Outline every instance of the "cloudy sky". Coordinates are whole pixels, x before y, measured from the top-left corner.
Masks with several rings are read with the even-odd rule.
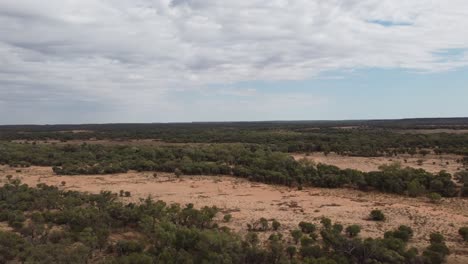
[[[359,119],[378,118],[468,116],[468,0],[224,0],[0,0],[0,124],[37,123],[169,122],[191,121]]]

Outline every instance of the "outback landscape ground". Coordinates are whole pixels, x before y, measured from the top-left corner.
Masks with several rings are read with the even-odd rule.
[[[468,244],[459,234],[460,227],[468,226],[468,203],[464,189],[467,185],[462,176],[467,167],[467,129],[433,128],[361,128],[362,124],[326,127],[315,127],[300,123],[287,125],[269,124],[202,125],[146,126],[131,125],[94,127],[47,127],[45,131],[37,127],[0,130],[0,185],[11,186],[16,181],[33,187],[44,185],[56,187],[59,192],[76,191],[86,194],[99,194],[103,191],[114,193],[124,206],[130,204],[143,205],[145,199],[160,200],[168,204],[177,203],[184,207],[189,204],[200,210],[206,206],[214,206],[219,209],[212,220],[218,226],[227,227],[241,237],[248,237],[252,232],[248,227],[263,218],[281,223],[280,229],[254,230],[264,250],[270,252],[272,237],[280,232],[283,245],[294,245],[292,234],[300,222],[311,222],[319,228],[324,217],[344,227],[358,224],[361,228],[358,239],[380,239],[390,230],[396,230],[402,225],[411,227],[414,232],[406,247],[416,247],[423,256],[432,245],[431,234],[441,234],[450,252],[448,256],[422,260],[428,264],[444,263],[455,264],[468,263]],[[70,221],[68,230],[73,238],[68,248],[74,248],[77,241],[89,247],[86,259],[92,263],[121,263],[112,261],[124,257],[134,259],[137,255],[115,253],[121,241],[137,241],[147,248],[155,238],[141,231],[141,219],[129,227],[111,229],[105,244],[115,252],[107,255],[81,239],[82,232],[75,234]],[[14,223],[14,216],[19,211],[12,211],[0,224],[0,231],[18,234],[35,243],[42,243],[27,237],[34,213],[25,208],[23,224]],[[304,251],[309,247],[305,243],[295,257],[259,262],[292,263],[310,258]],[[369,215],[372,210],[381,210],[385,215],[385,221],[371,221]],[[153,256],[149,249],[137,252],[139,258]],[[3,195],[4,202],[18,206],[15,202],[26,197],[10,200]],[[382,166],[398,164],[394,169],[383,171]],[[159,263],[153,257],[143,263]],[[196,256],[199,249],[194,248],[189,254]],[[197,227],[198,232],[205,232],[206,227]],[[223,219],[227,214],[232,217],[228,222]],[[370,177],[382,177],[375,183]],[[444,180],[441,171],[449,173]],[[419,170],[405,170],[406,166]],[[328,252],[330,258],[334,258],[333,252]],[[101,261],[110,257],[112,262]],[[435,193],[437,199],[428,198]],[[363,180],[367,187],[361,189]],[[351,263],[360,263],[352,258]]]
[[[4,165],[0,170],[0,181],[7,182],[6,175],[14,175],[14,177],[31,186],[43,183],[67,190],[95,193],[102,191],[110,191],[117,194],[121,190],[129,191],[132,197],[120,198],[127,202],[137,202],[148,197],[170,203],[188,204],[193,203],[196,207],[215,206],[221,209],[218,222],[243,234],[247,233],[246,225],[264,217],[278,220],[282,225],[282,230],[286,233],[295,227],[302,221],[309,221],[319,225],[321,217],[328,217],[338,223],[345,225],[359,224],[362,228],[362,237],[381,237],[386,230],[394,229],[401,225],[411,226],[415,232],[411,245],[423,250],[429,243],[428,233],[441,232],[447,239],[447,243],[452,250],[452,255],[448,258],[447,263],[459,264],[468,263],[468,248],[457,234],[458,226],[468,225],[468,199],[445,198],[438,204],[430,203],[427,198],[407,198],[395,195],[372,192],[364,192],[348,189],[306,188],[302,190],[286,187],[263,184],[221,175],[217,176],[185,176],[178,178],[172,173],[133,172],[109,175],[85,175],[63,176],[55,175],[50,167],[35,167],[25,168],[18,172],[13,168]],[[306,157],[310,160],[327,163],[344,168],[350,168],[370,171],[387,162],[401,161],[403,157],[390,159],[380,158],[342,157],[335,155],[314,154]],[[455,172],[456,166],[446,166],[446,160],[455,163],[456,156],[441,157],[426,157],[424,169],[435,171],[443,169]],[[387,215],[387,221],[380,223],[367,220],[369,212],[374,209],[380,209]],[[232,215],[232,221],[224,224],[220,219],[222,215],[228,213]],[[409,165],[419,166],[411,162],[422,157],[416,157],[409,160]],[[266,240],[270,232],[262,233],[262,239]],[[432,163],[433,159],[439,161],[435,167]],[[296,159],[303,156],[295,155]]]

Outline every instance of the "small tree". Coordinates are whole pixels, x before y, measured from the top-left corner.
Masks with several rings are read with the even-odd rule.
[[[289,256],[290,260],[292,260],[297,251],[297,248],[296,247],[291,245],[292,246],[288,246],[286,249],[287,253]]]
[[[326,229],[330,229],[332,226],[332,224],[331,219],[324,217],[322,217],[321,222],[324,228]]]
[[[316,228],[317,227],[313,224],[309,222],[300,221],[299,226],[300,227],[302,232],[308,234],[315,232]]]
[[[178,179],[182,174],[182,173],[180,169],[176,168],[174,172],[175,175]]]
[[[269,224],[268,226],[268,221],[267,219],[262,217],[261,219],[260,217],[259,223],[261,227],[261,230],[265,231],[268,230]]]
[[[385,220],[385,216],[381,210],[372,210],[370,214],[370,220],[375,221],[383,221]]]
[[[462,237],[464,241],[468,241],[468,227],[461,227],[458,231],[458,232]]]
[[[439,233],[432,233],[430,236],[430,244],[427,248],[423,253],[423,256],[428,259],[428,263],[435,264],[445,263],[446,256],[450,254],[450,252],[444,241],[444,237]]]
[[[281,226],[280,222],[278,222],[275,218],[272,222],[272,227],[274,231],[277,231],[280,227]]]
[[[293,239],[295,244],[299,244],[298,243],[303,235],[302,231],[297,229],[296,229],[291,231],[291,235]]]
[[[352,226],[348,226],[345,231],[346,231],[346,234],[351,238],[356,237],[360,232],[361,231],[361,227],[358,225],[350,225]]]

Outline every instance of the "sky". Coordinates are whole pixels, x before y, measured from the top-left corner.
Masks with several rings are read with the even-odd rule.
[[[458,0],[226,0],[0,0],[0,124],[33,124],[222,121],[379,119],[426,117],[468,117],[468,0]]]

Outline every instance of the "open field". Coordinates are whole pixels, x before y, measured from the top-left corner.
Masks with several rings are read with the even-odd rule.
[[[396,162],[405,167],[420,168],[432,173],[437,173],[442,170],[444,170],[452,174],[463,168],[463,165],[456,161],[463,158],[462,156],[450,154],[437,155],[429,154],[425,156],[417,155],[412,156],[407,154],[402,154],[395,157],[366,157],[344,156],[331,153],[327,155],[320,153],[311,153],[309,154],[294,154],[292,155],[296,160],[305,159],[320,163],[337,166],[342,169],[354,169],[367,172],[378,170],[379,166]]]
[[[348,189],[335,189],[305,188],[301,191],[290,188],[251,182],[236,178],[216,176],[184,176],[178,180],[173,174],[158,173],[156,178],[150,173],[139,173],[133,172],[121,174],[90,176],[83,175],[73,176],[56,176],[49,167],[38,167],[22,168],[20,173],[16,169],[3,166],[0,170],[0,178],[4,183],[9,173],[31,186],[41,183],[59,186],[61,188],[96,193],[102,190],[108,190],[116,193],[121,190],[130,191],[132,196],[124,200],[136,202],[149,196],[156,199],[183,204],[192,203],[196,206],[214,205],[221,208],[223,212],[232,214],[233,218],[228,226],[242,233],[246,233],[246,225],[262,217],[274,218],[281,222],[284,230],[290,230],[303,220],[319,223],[320,217],[325,216],[343,225],[360,224],[363,229],[362,236],[378,237],[383,235],[384,230],[389,230],[403,224],[411,226],[416,232],[411,244],[421,249],[428,245],[428,233],[437,231],[444,234],[453,253],[448,259],[448,263],[468,263],[468,249],[457,233],[458,227],[468,224],[468,200],[456,198],[444,198],[441,204],[431,204],[424,198],[414,198],[370,192],[367,193]],[[364,219],[372,209],[381,209],[389,219],[381,224]]]

